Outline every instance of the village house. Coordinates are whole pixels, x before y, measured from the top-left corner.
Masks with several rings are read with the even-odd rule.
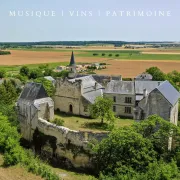
[[[151,81],[142,79],[142,81],[138,80],[132,81],[112,81],[108,83],[104,91],[104,97],[107,97],[113,100],[113,110],[116,116],[126,117],[128,118],[132,118],[136,120],[142,120],[147,118],[148,116],[156,114],[169,121],[177,125],[178,117],[178,101],[180,97],[180,93],[167,81]]]

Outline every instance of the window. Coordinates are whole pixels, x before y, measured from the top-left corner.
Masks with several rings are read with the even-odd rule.
[[[132,103],[132,98],[130,97],[125,97],[125,103]]]
[[[84,106],[84,112],[88,112],[88,106]]]
[[[131,114],[131,107],[125,107],[125,113],[127,114]]]
[[[116,102],[116,96],[114,96],[113,99],[114,102]]]
[[[116,106],[113,106],[113,112],[116,112]]]
[[[136,105],[137,107],[140,101],[136,101]]]

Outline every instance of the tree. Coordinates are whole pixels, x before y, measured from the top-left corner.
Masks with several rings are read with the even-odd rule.
[[[53,71],[51,70],[53,69],[46,68],[44,71],[44,76],[51,76]]]
[[[152,67],[148,69],[145,71],[153,76],[153,80],[159,81],[163,81],[166,80],[166,76],[159,68],[155,67]]]
[[[37,78],[35,81],[35,82],[40,83],[42,83],[48,95],[48,96],[52,97],[53,96],[55,92],[55,88],[52,83],[52,82],[42,77],[41,78]]]
[[[24,76],[28,76],[29,75],[29,71],[30,71],[28,67],[26,66],[22,66],[20,69],[20,75]]]
[[[42,71],[39,69],[34,69],[30,71],[29,75],[29,79],[35,79],[41,77],[43,77]]]
[[[5,72],[6,74],[5,70],[0,70],[0,78],[4,78],[5,76]]]
[[[15,103],[15,100],[16,102],[18,96],[16,88],[10,80],[6,81],[6,79],[0,86],[0,103],[8,105],[11,104]]]
[[[153,162],[156,158],[156,153],[153,149],[153,147],[150,140],[143,138],[143,136],[130,128],[122,128],[120,129],[114,130],[110,133],[108,138],[104,139],[98,144],[94,147],[94,151],[95,155],[93,159],[93,161],[95,165],[95,167],[98,171],[97,173],[101,171],[105,174],[110,174],[108,173],[114,174],[116,173],[116,169],[119,169],[119,173],[121,170],[121,174],[126,174],[127,170],[131,168],[133,170],[138,171],[142,171],[147,167],[149,163]]]
[[[90,113],[93,118],[100,118],[101,120],[102,125],[104,123],[104,119],[106,119],[108,121],[113,121],[114,119],[114,114],[112,110],[112,106],[113,104],[112,100],[104,97],[97,97],[94,104],[90,105]]]
[[[131,127],[135,130],[134,131],[140,134],[145,138],[150,140],[153,145],[154,149],[158,154],[158,158],[168,158],[168,156],[172,153],[169,151],[169,147],[170,148],[168,144],[170,136],[173,140],[173,145],[171,149],[173,151],[175,151],[175,149],[180,149],[180,129],[175,125],[167,121],[156,115],[153,115],[148,118],[140,123],[136,123]]]

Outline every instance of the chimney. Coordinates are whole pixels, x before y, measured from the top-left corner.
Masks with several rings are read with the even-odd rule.
[[[97,82],[95,82],[95,86],[94,87],[96,91],[97,88]]]
[[[145,98],[147,95],[147,89],[144,89],[143,92],[143,97]]]

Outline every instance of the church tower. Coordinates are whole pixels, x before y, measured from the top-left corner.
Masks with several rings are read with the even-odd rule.
[[[71,78],[75,78],[76,76],[76,66],[73,50],[72,53],[69,66],[69,72],[68,77]]]

